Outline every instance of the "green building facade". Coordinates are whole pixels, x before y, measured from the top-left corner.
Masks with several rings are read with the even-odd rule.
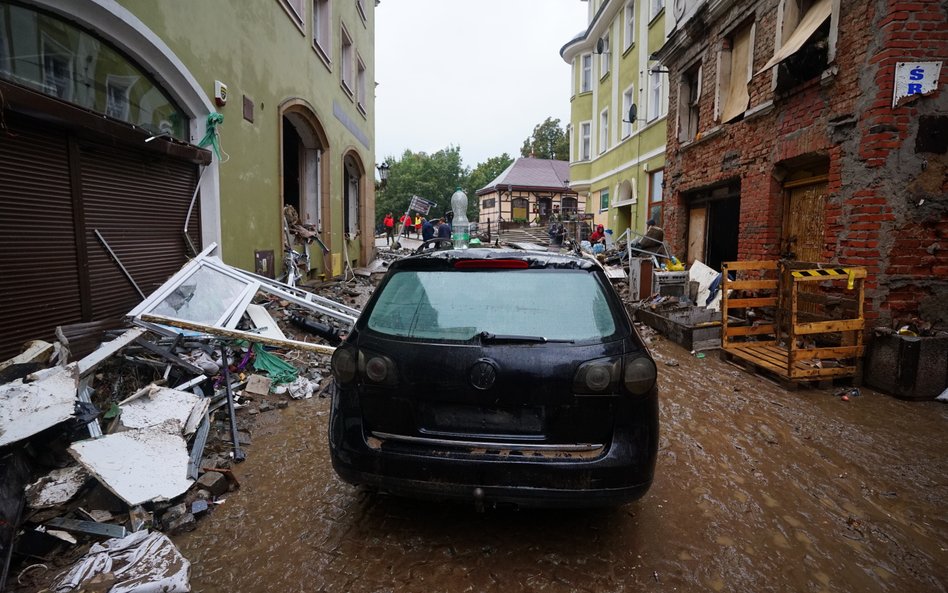
[[[562,47],[560,56],[571,65],[570,188],[586,197],[586,213],[617,236],[627,228],[643,233],[648,218],[654,218],[659,227],[662,223],[662,196],[668,88],[667,74],[651,56],[664,43],[665,29],[664,0],[589,0],[589,11],[586,29]]]

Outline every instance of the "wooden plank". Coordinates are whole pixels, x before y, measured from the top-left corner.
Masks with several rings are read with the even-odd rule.
[[[787,377],[787,370],[784,366],[783,368],[768,361],[761,360],[753,350],[741,349],[732,352],[735,356],[766,369],[783,377]]]
[[[800,335],[847,331],[860,331],[864,329],[865,323],[863,319],[854,319],[850,320],[841,320],[796,324],[793,325],[793,331],[795,335]]]
[[[771,324],[763,324],[756,326],[746,326],[730,327],[727,331],[729,336],[736,336],[757,335],[773,333],[775,327]]]
[[[865,348],[862,346],[846,346],[844,347],[832,347],[794,350],[791,355],[791,359],[795,362],[804,360],[817,359],[839,359],[854,358],[863,356]]]
[[[744,290],[761,289],[774,290],[778,288],[778,280],[736,280],[728,282],[726,288],[734,290]]]
[[[282,340],[266,337],[255,333],[228,329],[150,314],[143,314],[140,318],[145,321],[201,332],[225,338],[244,340],[253,343],[258,343],[293,350],[302,350],[326,354],[331,354],[335,351],[335,347],[312,343],[302,342],[294,340]]]
[[[757,307],[765,307],[776,306],[777,302],[776,297],[756,297],[752,298],[728,299],[728,309],[736,308]]]
[[[826,377],[836,377],[853,376],[855,373],[855,367],[814,368],[802,369],[795,367],[790,371],[790,378],[795,379],[810,379]]]
[[[108,342],[103,343],[98,349],[82,359],[78,361],[78,365],[80,377],[94,369],[100,363],[110,357],[123,348],[143,335],[147,331],[143,328],[137,327],[127,331],[120,336]]]
[[[755,261],[746,261],[724,262],[722,264],[722,268],[733,271],[736,270],[777,270],[778,260],[757,260]]]

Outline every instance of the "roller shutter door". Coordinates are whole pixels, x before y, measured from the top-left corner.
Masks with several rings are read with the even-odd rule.
[[[182,230],[197,179],[196,164],[140,151],[131,146],[112,146],[81,140],[55,128],[46,128],[32,120],[21,120],[0,134],[0,248],[3,253],[0,301],[0,361],[17,353],[23,342],[38,338],[52,340],[56,325],[120,318],[142,299],[95,235],[97,229],[146,296],[183,265],[188,253]],[[191,215],[189,233],[195,246],[200,247],[200,209],[197,203]]]

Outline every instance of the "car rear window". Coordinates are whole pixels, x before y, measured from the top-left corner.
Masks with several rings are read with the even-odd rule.
[[[368,317],[367,326],[372,331],[391,336],[445,341],[470,340],[482,332],[500,335],[531,336],[542,337],[548,340],[601,341],[615,335],[618,327],[602,285],[594,274],[587,271],[553,270],[410,271],[396,272],[384,286]]]

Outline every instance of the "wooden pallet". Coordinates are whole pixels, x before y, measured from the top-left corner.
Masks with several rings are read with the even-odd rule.
[[[742,368],[770,377],[785,387],[794,388],[806,385],[830,383],[833,379],[853,377],[856,372],[856,366],[839,366],[824,368],[815,365],[824,364],[820,358],[815,357],[807,361],[799,360],[791,365],[789,359],[790,353],[787,349],[771,344],[758,345],[748,344],[740,347],[730,347],[722,352],[724,359],[729,362],[735,363]]]
[[[840,268],[816,263],[764,261],[724,262],[722,311],[723,315],[722,346],[727,358],[759,372],[770,374],[785,383],[829,382],[836,378],[859,377],[864,347],[863,285],[866,274],[865,268]],[[729,271],[735,275],[735,279],[728,278]],[[755,310],[763,315],[751,315]]]

